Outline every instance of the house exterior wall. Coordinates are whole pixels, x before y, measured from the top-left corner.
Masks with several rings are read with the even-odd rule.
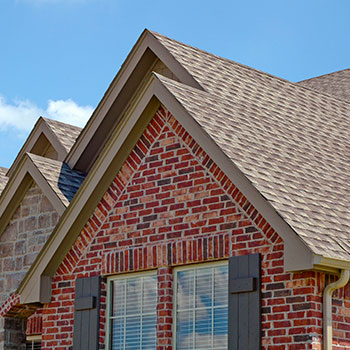
[[[336,290],[333,294],[332,312],[333,337],[333,350],[346,350],[350,349],[350,284],[349,284],[343,288]],[[318,281],[323,291],[324,286],[335,281],[336,277],[323,274],[321,274]],[[323,349],[320,345],[317,349]],[[319,344],[322,339],[318,339]]]
[[[43,307],[42,334],[42,349],[69,349],[72,345],[73,331],[75,279],[99,275],[106,276],[137,271],[157,269],[158,289],[157,316],[157,350],[172,350],[173,296],[174,285],[173,268],[182,265],[226,259],[231,256],[260,253],[262,258],[262,350],[320,349],[319,342],[322,331],[322,274],[314,272],[289,273],[284,270],[284,245],[281,238],[216,165],[171,114],[161,107],[145,131],[107,191],[54,276],[52,286],[52,302]],[[106,329],[106,277],[101,282],[100,348],[105,349]]]
[[[33,262],[55,226],[58,220],[58,216],[51,204],[36,184],[33,184],[24,197],[5,230],[0,238],[0,305],[15,291]]]
[[[28,190],[5,230],[0,238],[0,306],[4,303],[17,288],[58,221],[58,215],[46,197],[35,183]],[[24,338],[26,325],[25,320],[21,319],[3,318],[0,315],[0,349],[14,349]]]

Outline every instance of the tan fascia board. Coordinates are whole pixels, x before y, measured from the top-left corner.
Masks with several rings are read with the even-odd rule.
[[[50,292],[51,278],[56,273],[57,269],[76,239],[98,203],[151,119],[160,104],[164,105],[186,129],[209,155],[256,208],[271,224],[284,240],[286,253],[286,270],[291,271],[309,269],[313,267],[312,253],[306,245],[276,212],[218,146],[156,77],[152,75],[145,89],[141,92],[135,102],[129,109],[121,122],[113,133],[99,157],[45,245],[19,287],[16,293],[20,294],[22,303],[49,302],[51,296]]]
[[[22,303],[50,302],[50,279],[55,273],[58,267],[71,247],[107,189],[151,119],[161,104],[154,98],[153,81],[153,75],[145,87],[140,93],[135,104],[130,107],[125,116],[113,133],[111,137],[81,186],[75,195],[69,206],[62,216],[48,240],[40,252],[18,288],[17,292],[20,296]]]
[[[59,215],[62,215],[66,207],[65,206],[47,182],[43,176],[33,163],[28,154],[25,154],[19,163],[0,196],[0,237],[10,220],[32,183],[35,182],[43,192]]]
[[[203,90],[201,86],[192,76],[170,53],[149,30],[145,30],[142,34],[127,57],[116,76],[113,80],[97,107],[68,154],[65,160],[72,170],[74,169],[82,154],[92,138],[116,99],[123,89],[135,68],[142,58],[147,49],[150,49],[175,75],[181,82],[187,85]]]
[[[13,163],[5,176],[11,177],[16,170],[25,153],[30,153],[41,135],[42,133],[46,137],[58,154],[58,160],[63,161],[67,154],[67,152],[56,136],[51,129],[47,124],[44,118],[40,117],[36,123],[34,127],[21,149]]]
[[[331,273],[338,274],[340,270],[350,270],[350,261],[321,256],[322,255],[314,255],[313,261],[314,267],[314,269],[319,270],[326,271]]]

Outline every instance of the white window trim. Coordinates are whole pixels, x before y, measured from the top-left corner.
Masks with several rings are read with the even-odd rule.
[[[36,335],[27,335],[26,337],[26,341],[42,341],[42,335],[40,334]]]
[[[111,293],[112,287],[112,282],[119,279],[126,279],[138,277],[151,276],[157,276],[157,270],[149,270],[151,271],[146,271],[126,273],[121,274],[117,275],[114,275],[107,277],[107,284],[106,307],[106,323],[105,342],[106,350],[110,350],[110,346],[111,346],[110,342],[111,336],[110,331],[110,316],[112,300],[112,291]],[[157,287],[157,296],[158,294],[158,285]]]
[[[176,350],[176,335],[177,323],[176,325],[177,317],[177,274],[178,272],[188,270],[205,268],[213,266],[228,266],[228,260],[223,260],[219,261],[215,261],[195,264],[176,267],[174,267],[173,272],[174,279],[173,286],[173,315],[172,334],[172,338],[173,350]]]

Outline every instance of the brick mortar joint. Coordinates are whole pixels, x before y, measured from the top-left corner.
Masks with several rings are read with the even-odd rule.
[[[200,159],[192,150],[183,140],[178,134],[174,128],[169,123],[170,117],[165,122],[169,129],[173,131],[176,136],[178,140],[192,155],[197,161],[207,172],[210,178],[221,188],[223,187],[217,178],[211,173],[210,169],[202,164],[203,159]],[[225,191],[228,196],[230,197],[231,201],[235,203],[235,207],[239,208],[246,218],[251,220],[254,224],[254,220],[250,218],[246,210],[236,202],[231,194],[229,194]],[[223,172],[229,181],[237,188],[223,171],[207,153],[203,149],[192,136],[188,134],[202,150],[202,152],[212,160],[215,165],[219,168],[221,172]],[[281,243],[275,243],[269,238],[266,235],[262,230],[256,223],[255,225],[257,229],[265,238],[272,246],[277,245]],[[253,205],[249,202],[253,207],[261,216],[267,223],[267,221]],[[173,117],[178,123],[181,127],[183,129],[187,132],[180,122],[174,117]],[[230,246],[230,253],[232,253],[232,249]],[[239,192],[243,194],[239,189]]]
[[[114,201],[114,204],[118,202],[120,198],[125,192],[127,188],[130,184],[134,178],[134,174],[138,171],[134,170],[132,175],[128,181],[124,186],[124,188],[117,197]],[[91,215],[86,223],[94,234],[95,238],[99,231],[99,230],[95,231],[93,227],[91,226],[90,221],[95,214],[95,210]],[[167,125],[166,124],[165,118],[160,117],[164,122],[164,124],[154,141],[155,142],[157,141],[160,136],[162,132]],[[111,209],[106,213],[104,221],[105,222],[108,217],[113,213],[114,207],[112,206],[111,205]],[[78,266],[80,261],[82,260],[84,255],[82,254],[75,262],[75,266],[72,266],[72,270],[74,267]],[[130,156],[130,155],[134,150],[134,148],[133,148],[123,164],[121,168],[117,173],[115,177],[117,177],[121,170],[123,166],[127,161]],[[150,154],[152,147],[150,147],[147,152],[144,156],[144,159],[148,157]],[[88,250],[89,247],[93,241],[93,238],[87,245],[84,250]],[[157,115],[159,115],[159,109],[154,115],[152,119]],[[77,240],[76,240],[73,245],[71,249],[75,247]],[[114,180],[112,182],[104,194],[108,192],[108,190],[113,182]],[[138,167],[138,170],[142,165],[142,160]],[[148,123],[145,130],[146,130],[149,124]],[[101,223],[101,226],[103,226],[103,223]],[[84,227],[81,232],[84,230],[85,226]],[[138,144],[136,143],[134,147]],[[71,252],[69,251],[67,255]],[[65,261],[65,259],[61,262]],[[97,205],[96,210],[98,207]],[[76,239],[79,239],[79,235],[78,238]]]

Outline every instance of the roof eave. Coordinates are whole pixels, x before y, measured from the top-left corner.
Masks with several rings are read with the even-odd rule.
[[[340,271],[338,270],[349,269],[350,271],[350,261],[338,259],[327,257],[320,255],[314,255],[313,260],[314,269],[319,270],[320,270],[332,273],[337,273]]]

